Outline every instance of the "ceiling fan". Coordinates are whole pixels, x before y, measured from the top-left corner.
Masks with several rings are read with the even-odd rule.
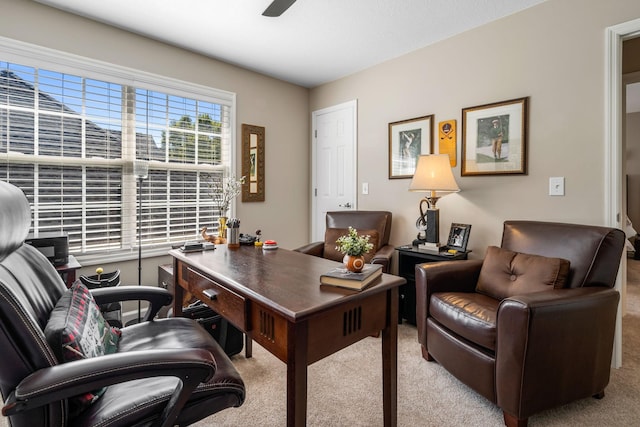
[[[273,0],[273,1],[262,14],[263,16],[272,17],[278,17],[288,9],[296,0]]]

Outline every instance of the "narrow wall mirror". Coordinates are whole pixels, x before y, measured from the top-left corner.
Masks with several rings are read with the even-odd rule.
[[[242,190],[242,202],[259,202],[265,200],[265,186],[264,181],[265,159],[264,151],[265,137],[265,128],[263,127],[246,124],[242,124],[242,175],[246,177]]]

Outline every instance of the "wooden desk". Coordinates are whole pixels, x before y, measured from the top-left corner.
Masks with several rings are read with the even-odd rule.
[[[287,426],[302,426],[306,424],[307,399],[307,366],[360,340],[382,331],[383,396],[384,426],[397,426],[397,343],[398,287],[406,282],[403,278],[385,274],[368,288],[360,292],[320,286],[319,276],[340,263],[284,249],[268,250],[243,245],[238,249],[228,249],[226,245],[218,245],[216,250],[186,254],[176,250],[169,251],[174,258],[174,314],[180,315],[183,290],[187,290],[206,303],[287,365]]]

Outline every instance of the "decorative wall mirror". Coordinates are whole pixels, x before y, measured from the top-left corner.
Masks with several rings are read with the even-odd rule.
[[[265,159],[264,151],[265,137],[265,128],[258,126],[242,124],[242,175],[246,177],[242,190],[242,202],[259,202],[265,200],[265,186],[264,181]]]

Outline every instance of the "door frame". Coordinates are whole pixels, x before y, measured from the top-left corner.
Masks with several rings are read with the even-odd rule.
[[[605,63],[605,139],[604,166],[605,172],[604,181],[605,199],[604,210],[605,225],[619,228],[623,228],[624,197],[622,153],[623,146],[622,129],[623,118],[622,97],[622,45],[625,40],[640,36],[640,18],[632,21],[606,28]],[[626,282],[626,256],[623,256],[615,287],[623,297],[618,307],[612,362],[612,367],[617,368],[622,365],[622,306],[625,302],[624,294]]]
[[[357,162],[358,158],[357,147],[358,124],[357,119],[357,100],[346,101],[346,102],[321,109],[312,112],[311,141],[312,154],[311,163],[312,174],[311,179],[311,197],[312,201],[311,206],[311,225],[309,229],[309,241],[314,241],[314,233],[316,222],[321,219],[317,217],[317,192],[317,169],[316,165],[317,161],[317,143],[315,135],[317,128],[317,116],[339,110],[346,109],[351,109],[352,113],[353,129],[354,129],[352,142],[353,164],[354,175],[352,184],[355,195],[353,209],[357,209],[358,198],[357,185],[358,175]]]

